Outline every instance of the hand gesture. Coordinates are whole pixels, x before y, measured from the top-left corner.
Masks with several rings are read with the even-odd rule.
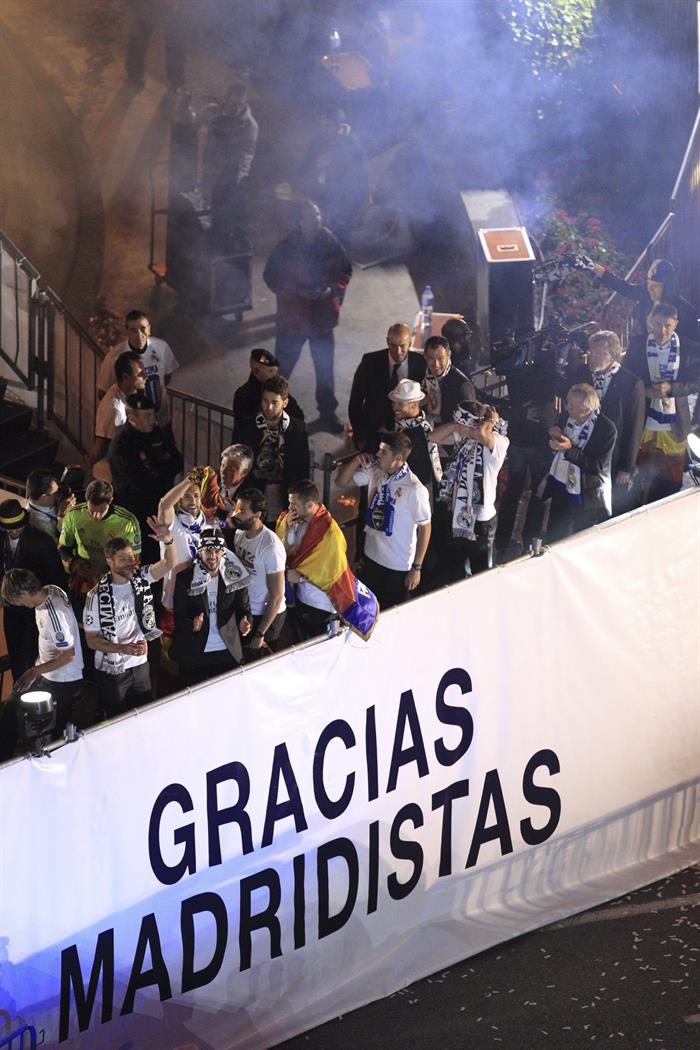
[[[258,650],[262,648],[265,643],[263,637],[254,635],[248,644],[248,648],[252,650]]]
[[[123,654],[136,656],[145,655],[148,650],[147,642],[143,640],[135,643],[123,643],[120,648],[120,650]]]
[[[156,541],[165,541],[171,534],[170,526],[164,523],[159,517],[152,515],[147,518],[147,523],[151,531],[150,538]]]
[[[64,517],[68,510],[75,506],[76,502],[75,494],[71,493],[58,502],[57,507],[57,514],[59,518]]]
[[[205,613],[201,612],[194,617],[193,622],[192,628],[194,632],[200,631],[203,625],[204,618],[204,614]]]
[[[292,569],[287,569],[287,581],[290,585],[294,585],[300,582],[303,576],[296,570]]]
[[[251,624],[247,616],[244,616],[239,623],[239,631],[242,637],[246,637],[251,631]]]
[[[572,448],[572,443],[569,437],[563,434],[559,437],[554,437],[550,439],[549,444],[551,449],[555,451],[565,451]]]

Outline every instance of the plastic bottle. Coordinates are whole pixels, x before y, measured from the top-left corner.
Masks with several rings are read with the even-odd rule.
[[[421,299],[422,321],[422,333],[427,335],[431,334],[434,295],[431,287],[428,283],[424,288]]]

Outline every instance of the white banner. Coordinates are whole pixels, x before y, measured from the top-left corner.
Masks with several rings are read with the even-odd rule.
[[[508,938],[580,910],[682,867],[698,856],[698,757],[699,493],[691,492],[556,546],[542,557],[517,563],[386,613],[368,644],[348,634],[291,652],[100,729],[47,758],[20,762],[0,771],[2,835],[0,1010],[11,1026],[23,1020],[46,1030],[46,1045],[99,1050],[219,1050],[264,1048]]]

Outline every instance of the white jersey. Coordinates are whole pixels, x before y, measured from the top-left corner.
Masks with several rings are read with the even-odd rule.
[[[52,682],[70,682],[83,680],[83,661],[78,624],[67,595],[62,589],[54,585],[47,585],[48,595],[45,601],[35,608],[35,618],[39,636],[38,641],[39,653],[37,663],[42,664],[54,658],[72,647],[75,655],[69,663],[55,670],[43,673],[43,677]]]
[[[244,530],[236,530],[234,537],[234,550],[250,574],[250,578],[247,583],[251,612],[255,616],[263,614],[268,597],[267,576],[279,572],[284,572],[286,564],[286,553],[282,541],[265,525],[256,537],[248,539]],[[277,615],[286,609],[286,603],[283,596]]]
[[[136,613],[135,598],[131,582],[120,584],[111,583],[113,597],[116,631],[116,642],[120,644],[134,643],[144,641],[145,637],[140,627]],[[140,655],[118,654],[95,651],[95,669],[117,674],[147,661],[147,653]],[[101,634],[98,600],[98,587],[94,587],[87,595],[83,619],[83,624],[86,634]],[[145,584],[150,584],[155,582],[148,565],[138,570]]]
[[[126,423],[126,396],[115,381],[109,388],[97,407],[95,423],[95,436],[111,440],[114,436],[116,431]]]
[[[407,572],[413,564],[417,540],[417,526],[431,522],[430,500],[428,490],[409,468],[404,474],[399,471],[388,477],[380,468],[376,466],[367,471],[358,469],[352,477],[357,485],[368,485],[368,501],[371,515],[373,498],[378,491],[383,495],[386,488],[389,500],[390,527],[383,503],[375,527],[365,524],[365,550],[368,557],[385,568]]]
[[[175,567],[181,566],[185,567],[194,560],[200,545],[200,535],[203,528],[210,527],[202,511],[195,520],[191,515],[176,511],[171,528],[171,533],[175,547]],[[162,605],[169,610],[173,609],[174,594],[177,572],[173,569],[166,573],[163,579]],[[166,552],[165,547],[161,540],[160,549],[160,556],[164,559]]]
[[[140,354],[146,380],[145,393],[153,400],[157,407],[157,421],[160,425],[169,422],[169,412],[166,393],[165,376],[170,374],[178,368],[178,362],[168,343],[161,339],[149,337],[146,347]],[[98,388],[107,391],[116,381],[115,363],[118,357],[123,353],[133,349],[126,340],[107,353],[101,364],[98,379]]]

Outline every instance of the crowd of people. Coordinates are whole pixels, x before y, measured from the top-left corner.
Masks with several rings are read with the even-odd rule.
[[[625,357],[616,333],[597,330],[559,372],[551,401],[533,413],[475,386],[470,370],[468,325],[456,317],[415,351],[408,324],[391,324],[384,348],[364,354],[355,371],[348,409],[355,454],[341,462],[335,480],[339,489],[357,493],[358,525],[352,568],[344,533],[323,503],[311,473],[305,418],[273,351],[259,347],[250,354],[250,374],[234,395],[234,430],[218,464],[200,464],[185,473],[168,416],[167,385],[178,364],[168,344],[152,336],[148,317],[137,309],[126,315],[126,340],[106,355],[98,379],[101,394],[89,464],[93,477],[82,492],[70,492],[50,470],[35,470],[27,479],[27,504],[14,497],[0,501],[1,585],[5,633],[15,688],[0,717],[0,759],[12,757],[21,727],[19,696],[32,688],[50,691],[56,706],[55,736],[62,734],[86,680],[95,691],[97,716],[113,717],[153,698],[152,663],[175,684],[191,686],[294,643],[349,628],[366,640],[382,610],[505,562],[534,540],[554,541],[681,488],[700,380],[700,351],[684,306],[686,331],[679,336],[679,306],[665,295],[670,263],[657,259],[647,276],[646,333],[633,336]],[[324,348],[318,344],[317,394],[326,412],[336,412],[322,381]],[[267,275],[282,289],[286,264],[281,256]],[[283,340],[285,359],[292,368],[300,341]],[[617,284],[617,289],[641,300],[637,287]],[[527,510],[517,515],[526,485],[530,484]]]

